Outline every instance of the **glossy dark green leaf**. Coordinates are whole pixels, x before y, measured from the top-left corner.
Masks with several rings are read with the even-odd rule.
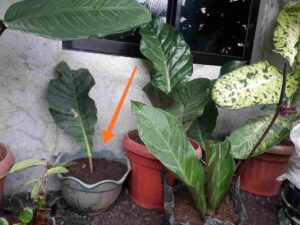
[[[242,67],[230,73],[225,74],[216,81],[212,90],[212,99],[220,106],[232,109],[239,109],[257,105],[272,104],[278,104],[283,80],[283,77],[280,70],[265,61],[260,62],[252,65]],[[295,72],[288,75],[286,87],[286,96],[289,97],[293,95],[299,86],[300,76],[300,72]]]
[[[24,208],[19,215],[19,219],[21,223],[25,224],[29,224],[32,221],[33,217],[33,209],[31,208]]]
[[[229,137],[231,144],[231,153],[235,159],[246,159],[249,155],[257,142],[267,128],[271,121],[274,115],[272,115],[259,118],[255,120],[251,120],[241,127],[233,132]],[[300,118],[300,115],[290,115],[288,116],[279,116],[269,132],[265,138],[255,152],[253,156],[259,155],[265,152],[270,148],[280,143],[289,133],[293,127],[293,123]]]
[[[27,32],[46,37],[63,40],[76,39],[82,39],[92,37],[102,37],[107,35],[126,31],[151,21],[151,14],[147,8],[139,4],[134,0],[49,0],[23,0],[12,5],[7,11],[4,18],[5,24],[8,28]]]
[[[273,39],[274,45],[274,51],[282,56],[287,59],[291,66],[295,66],[293,67],[298,69],[300,61],[298,61],[300,56],[299,48],[300,34],[300,2],[293,1],[295,2],[289,2],[281,11],[277,19],[277,25],[275,30]]]
[[[167,94],[180,85],[185,81],[187,81],[192,74],[193,70],[193,59],[190,50],[183,37],[176,29],[171,26],[164,23],[161,18],[155,16],[152,22],[144,26],[139,30],[142,37],[140,48],[142,54],[152,62],[153,68],[151,75],[152,84],[160,89]]]
[[[210,150],[206,152],[207,160],[208,180],[209,208],[215,213],[217,209],[223,200],[225,195],[228,191],[230,187],[231,181],[234,174],[235,165],[233,157],[231,156],[230,149],[231,145],[227,138],[223,143],[214,144]]]
[[[139,134],[141,138],[151,153],[155,155],[157,159],[161,161],[174,175],[188,186],[192,195],[196,206],[203,216],[206,212],[206,202],[204,186],[204,182],[205,178],[204,171],[198,160],[195,152],[186,135],[182,125],[174,116],[160,109],[153,108],[137,102],[132,102],[132,110],[136,117],[137,118]]]
[[[231,61],[227,63],[222,66],[220,72],[220,76],[221,76],[225,74],[229,73],[241,67],[245,66],[247,62],[245,61]]]
[[[148,83],[143,89],[143,91],[144,91],[151,102],[153,107],[159,108],[163,109],[172,105],[173,103],[174,105],[174,100],[168,95],[166,94],[158,88],[153,85],[152,83]]]
[[[48,89],[48,94],[49,110],[54,120],[58,126],[75,137],[76,141],[85,149],[87,156],[90,160],[90,166],[92,172],[92,160],[93,140],[95,129],[95,125],[97,121],[97,111],[94,100],[89,97],[89,91],[95,84],[94,79],[88,70],[84,69],[80,69],[75,71],[70,69],[65,62],[60,62],[56,68],[56,72],[60,75],[59,79],[51,80]]]
[[[206,148],[206,139],[210,138],[215,128],[218,115],[218,110],[215,104],[211,99],[206,105],[202,116],[195,120],[192,125],[188,131],[188,135],[193,139],[197,141],[201,146],[201,147],[205,152]]]
[[[176,102],[177,102],[181,103],[184,107],[182,119],[183,123],[190,122],[192,123],[196,118],[202,115],[204,110],[205,106],[209,100],[209,99],[211,84],[210,80],[203,78],[198,78],[183,84],[178,88],[174,90],[170,93],[170,97]]]

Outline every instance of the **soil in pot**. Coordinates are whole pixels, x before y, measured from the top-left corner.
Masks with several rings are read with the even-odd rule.
[[[195,208],[191,197],[190,196],[189,192],[186,190],[180,189],[182,190],[178,190],[174,193],[175,199],[175,207],[174,212],[175,220],[181,222],[188,223],[191,225],[200,225],[204,224],[204,223],[199,214]],[[239,217],[234,208],[232,204],[229,200],[229,198],[226,198],[224,202],[223,202],[218,210],[216,215],[213,217],[222,221],[229,221],[235,223],[233,224],[238,224],[239,222]]]
[[[89,167],[89,163],[87,158],[83,158],[75,160],[74,159],[75,165],[68,167],[69,173],[64,176],[71,176],[76,178],[82,181],[87,184],[94,184],[104,180],[120,180],[126,172],[127,171],[127,167],[123,164],[119,162],[114,161],[110,161],[103,159],[93,159],[93,166],[94,172],[90,173]]]

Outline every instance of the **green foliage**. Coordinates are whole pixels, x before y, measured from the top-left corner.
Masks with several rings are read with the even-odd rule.
[[[19,30],[50,38],[62,40],[79,39],[94,37],[101,37],[115,33],[119,33],[130,30],[143,24],[148,23],[151,19],[151,14],[147,8],[139,4],[134,0],[82,0],[78,1],[72,0],[23,0],[12,5],[6,12],[4,20],[6,26],[10,29]]]
[[[188,131],[188,135],[195,140],[201,145],[202,150],[206,151],[206,143],[205,145],[206,140],[210,138],[213,133],[214,129],[216,125],[216,121],[219,113],[217,108],[215,104],[211,99],[206,105],[202,116],[195,120]]]
[[[76,140],[85,150],[90,162],[90,170],[93,170],[92,160],[93,140],[95,129],[95,125],[97,121],[97,109],[94,100],[89,97],[89,91],[95,84],[94,79],[88,70],[84,69],[75,70],[71,70],[65,62],[61,62],[56,66],[56,71],[60,76],[58,79],[54,79],[50,81],[48,89],[48,96],[49,110],[54,120],[59,127],[68,133],[74,136]]]
[[[272,66],[265,61],[263,61],[258,63],[240,68],[234,71],[224,75],[217,80],[212,90],[212,98],[218,105],[232,109],[239,109],[257,105],[270,104],[276,104],[279,100],[283,80],[281,72],[276,67]],[[300,72],[294,72],[289,75],[287,79],[286,92],[286,96],[289,97],[293,95],[299,86],[300,78]]]
[[[33,217],[33,209],[31,208],[24,208],[20,214],[19,215],[19,221],[23,224],[28,224],[32,221]]]
[[[206,203],[204,185],[204,171],[197,158],[195,151],[189,142],[181,123],[172,115],[162,110],[149,107],[141,103],[136,102],[132,102],[132,110],[136,117],[138,122],[138,128],[140,137],[150,151],[178,178],[188,186],[193,197],[196,206],[203,216],[206,212]]]
[[[225,74],[229,73],[241,67],[245,66],[247,62],[245,61],[231,61],[227,63],[222,66],[220,72],[220,76],[221,76]]]
[[[43,160],[37,159],[28,159],[17,163],[10,169],[10,173],[14,173],[22,171],[32,167],[41,166],[41,165],[45,166],[46,164],[47,163]]]
[[[267,128],[274,115],[269,116],[265,116],[255,120],[251,120],[247,123],[241,127],[237,129],[229,136],[229,140],[231,143],[231,153],[235,159],[246,159],[259,139]],[[270,148],[275,145],[279,144],[289,133],[293,127],[293,123],[300,118],[300,115],[296,114],[297,115],[293,114],[288,116],[280,116],[276,121],[269,132],[255,152],[253,156],[259,155],[265,152]]]
[[[215,213],[225,196],[225,195],[229,189],[232,178],[234,174],[235,166],[234,160],[230,152],[231,146],[230,142],[227,138],[223,143],[214,144],[210,149],[206,151],[207,160],[208,182],[208,186],[207,191],[208,189],[209,208]]]
[[[50,175],[61,174],[65,174],[69,172],[65,167],[57,166],[59,167],[55,167],[47,170],[47,174],[48,176]]]
[[[281,55],[286,59],[287,59],[291,66],[293,66],[295,70],[299,70],[300,66],[300,8],[300,1],[289,1],[280,13],[277,19],[277,26],[275,30],[273,39],[274,43],[274,52],[275,52]]]
[[[173,27],[164,23],[161,18],[154,16],[154,19],[149,23],[145,25],[139,30],[142,37],[140,48],[143,55],[151,61],[153,65],[153,69],[151,73],[151,78],[152,84],[167,94],[187,80],[192,75],[193,69],[193,65],[192,56],[189,47],[184,40],[183,36]]]

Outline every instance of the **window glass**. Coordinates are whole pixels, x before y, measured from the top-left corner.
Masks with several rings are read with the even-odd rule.
[[[193,51],[217,54],[243,57],[247,38],[247,29],[251,7],[251,0],[182,0],[182,4],[179,27],[186,40],[190,45]]]

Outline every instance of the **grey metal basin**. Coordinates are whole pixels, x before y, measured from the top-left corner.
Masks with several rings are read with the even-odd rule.
[[[58,176],[61,181],[61,188],[64,200],[73,208],[82,213],[86,213],[95,214],[108,208],[116,201],[120,194],[123,184],[131,169],[129,160],[125,157],[119,157],[115,155],[112,151],[108,150],[101,150],[103,151],[93,152],[93,158],[98,158],[115,161],[122,163],[127,167],[127,171],[120,180],[106,180],[93,184],[87,184],[74,177],[58,175]],[[68,162],[81,158],[86,158],[84,150],[80,150],[72,153],[63,153],[59,155],[56,161],[57,163]]]

